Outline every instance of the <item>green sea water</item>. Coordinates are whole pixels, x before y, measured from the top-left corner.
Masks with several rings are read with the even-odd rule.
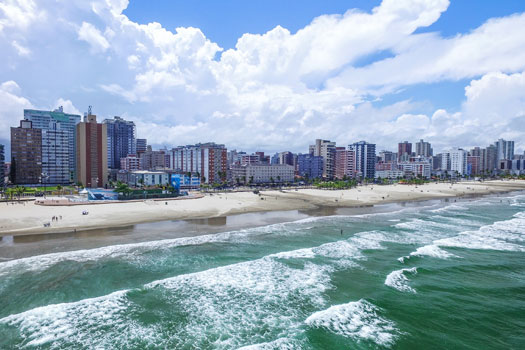
[[[424,204],[383,213],[310,217],[295,221],[186,238],[168,239],[33,256],[0,263],[0,349],[525,349],[525,194],[515,193],[456,202]]]

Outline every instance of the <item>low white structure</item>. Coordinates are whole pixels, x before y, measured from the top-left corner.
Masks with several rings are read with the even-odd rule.
[[[234,182],[247,184],[251,183],[255,184],[266,183],[278,183],[293,182],[295,174],[295,170],[293,166],[284,164],[275,164],[271,165],[265,164],[248,164],[244,165],[237,165],[232,167],[232,178]]]
[[[143,185],[146,186],[154,186],[158,185],[163,186],[170,186],[170,176],[167,172],[145,171],[134,171],[129,173],[128,180],[128,184],[132,186],[138,187]]]
[[[378,178],[385,179],[394,179],[401,178],[405,175],[404,171],[400,170],[376,170],[375,173],[375,178],[378,179]]]
[[[399,169],[401,170],[406,174],[410,174],[416,177],[430,178],[431,174],[431,166],[429,162],[423,161],[417,162],[399,162],[398,165]]]

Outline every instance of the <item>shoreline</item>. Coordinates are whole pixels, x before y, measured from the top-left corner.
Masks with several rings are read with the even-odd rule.
[[[119,203],[109,203],[102,206],[89,206],[89,215],[83,216],[81,206],[41,206],[28,202],[12,205],[0,206],[0,236],[14,236],[77,232],[108,228],[115,228],[138,224],[174,220],[206,219],[224,217],[239,214],[294,210],[313,210],[325,207],[334,208],[353,208],[395,203],[421,201],[450,198],[461,198],[473,195],[488,195],[498,193],[525,190],[525,181],[516,180],[498,181],[447,183],[430,183],[422,185],[375,185],[361,186],[347,190],[325,190],[311,189],[289,190],[275,190],[261,191],[259,195],[252,192],[237,192],[208,194],[200,198],[183,201],[146,201]],[[64,219],[53,222],[50,227],[43,227],[43,223],[50,222],[52,216],[62,216]]]

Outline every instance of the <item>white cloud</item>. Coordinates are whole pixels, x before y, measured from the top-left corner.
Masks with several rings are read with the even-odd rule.
[[[0,84],[0,139],[8,140],[10,136],[10,127],[14,126],[15,127],[19,125],[19,120],[23,118],[23,109],[33,107],[29,100],[21,96],[21,89],[15,81],[7,81]]]
[[[137,24],[121,13],[128,5],[128,0],[78,0],[34,3],[9,0],[0,9],[7,14],[0,18],[0,46],[9,64],[0,67],[0,80],[15,79],[24,89],[25,101],[38,101],[37,105],[49,105],[45,101],[54,101],[76,111],[75,105],[96,105],[99,116],[122,115],[137,121],[139,136],[150,138],[154,144],[171,146],[209,140],[225,143],[231,147],[251,149],[306,151],[309,143],[318,137],[333,139],[344,145],[362,139],[378,142],[378,147],[391,147],[400,140],[430,139],[439,147],[452,143],[459,146],[477,143],[482,146],[500,135],[524,138],[520,131],[512,133],[512,126],[520,126],[524,92],[521,82],[525,68],[525,40],[521,32],[525,24],[525,14],[492,19],[473,31],[448,38],[436,33],[417,34],[416,29],[434,24],[448,7],[449,0],[385,0],[370,12],[350,10],[343,14],[320,16],[294,34],[280,26],[261,34],[246,34],[239,38],[235,48],[224,51],[198,28],[191,27],[168,30],[158,23]],[[432,114],[417,101],[405,100],[378,107],[370,100],[413,84],[466,79],[474,79],[467,88],[465,102],[453,112],[438,110]],[[53,13],[55,20],[42,24],[30,15],[27,24],[12,26],[14,19],[26,12],[37,14]],[[363,66],[363,61],[385,53],[392,56]],[[25,47],[35,59],[22,61]]]
[[[28,56],[31,54],[31,50],[25,47],[20,44],[15,40],[12,43],[12,45],[17,51],[20,56]]]
[[[83,22],[78,32],[78,39],[85,41],[90,44],[91,47],[94,52],[102,52],[106,51],[109,47],[109,43],[99,30],[90,23]]]
[[[56,109],[59,107],[63,107],[64,112],[66,113],[73,114],[82,115],[82,114],[73,104],[71,100],[67,99],[59,98],[55,103],[55,104],[52,109]]]

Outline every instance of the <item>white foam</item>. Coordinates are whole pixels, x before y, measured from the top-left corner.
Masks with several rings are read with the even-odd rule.
[[[437,213],[452,211],[465,211],[470,209],[468,207],[457,204],[451,204],[437,209],[431,210],[430,211],[430,212]]]
[[[409,256],[419,256],[417,257],[427,256],[442,259],[447,259],[453,257],[459,257],[440,248],[439,246],[432,244],[433,245],[428,245],[417,248],[416,251],[410,253]]]
[[[393,344],[397,336],[398,331],[395,326],[395,323],[379,315],[379,308],[373,304],[363,299],[357,301],[333,306],[325,310],[320,311],[313,314],[306,319],[305,323],[311,327],[322,328],[339,335],[350,338],[356,341],[371,341],[379,345],[385,346]]]
[[[405,275],[405,273],[412,274],[417,274],[417,267],[409,268],[404,269],[396,270],[390,273],[386,278],[384,284],[388,286],[396,289],[400,291],[405,292],[416,293],[416,290],[408,285],[409,280]]]
[[[464,232],[459,235],[454,237],[437,240],[433,243],[442,247],[453,247],[471,249],[506,251],[525,251],[525,247],[486,236],[481,236],[475,232]]]

